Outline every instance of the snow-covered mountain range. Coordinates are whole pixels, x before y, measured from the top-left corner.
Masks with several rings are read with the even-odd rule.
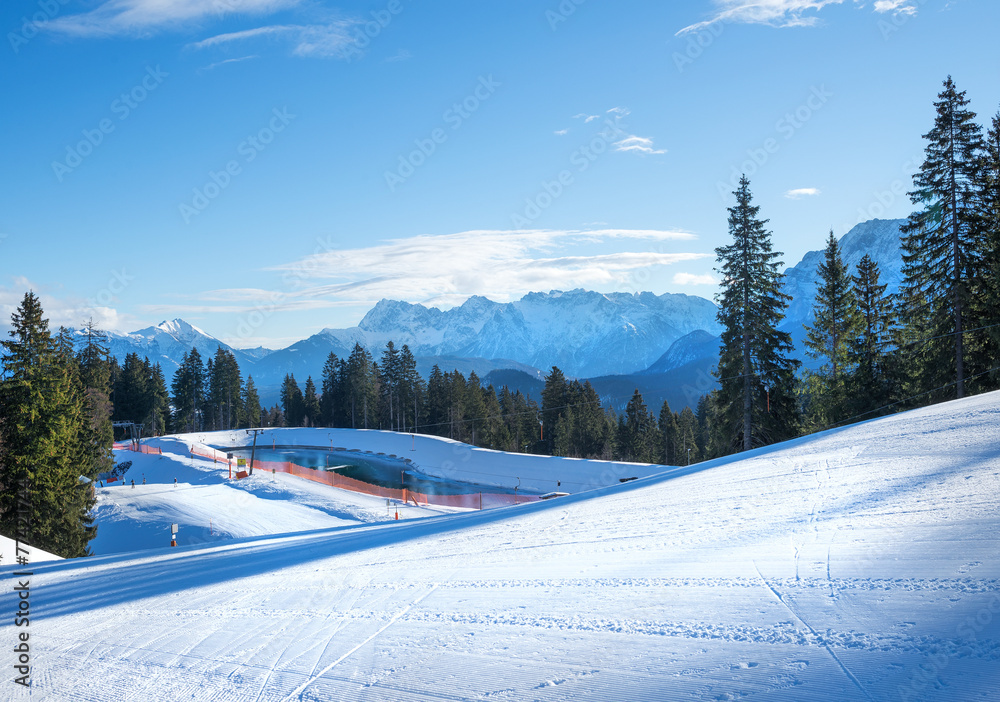
[[[378,357],[388,341],[411,347],[423,375],[436,363],[444,370],[476,371],[482,377],[495,370],[519,370],[538,380],[554,364],[568,375],[582,378],[620,375],[653,376],[671,373],[687,366],[712,366],[717,355],[719,327],[714,303],[702,297],[680,294],[608,293],[576,290],[531,293],[514,302],[500,303],[475,295],[458,307],[446,310],[394,300],[380,300],[355,327],[340,329],[328,328],[280,350],[233,348],[180,318],[127,334],[111,334],[110,351],[120,360],[132,351],[161,364],[169,381],[184,354],[194,346],[206,358],[219,347],[233,352],[245,374],[252,374],[267,403],[287,372],[302,380],[310,374],[317,380],[329,352],[345,358],[357,342]],[[899,227],[905,220],[873,220],[857,225],[840,240],[842,256],[853,272],[866,252],[877,261],[891,293],[902,283]],[[794,335],[797,356],[803,359],[803,324],[811,322],[818,275],[824,252],[820,249],[807,253],[800,262],[786,271],[785,290],[793,299],[782,327]]]

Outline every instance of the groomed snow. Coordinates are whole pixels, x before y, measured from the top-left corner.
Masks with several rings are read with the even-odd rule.
[[[302,532],[35,565],[31,582],[32,698],[58,700],[870,700],[992,700],[1000,682],[1000,513],[1000,394],[993,393],[811,436],[774,447],[562,498],[504,509],[369,524],[317,527],[303,516]],[[249,523],[268,498],[254,489],[248,503],[233,507],[232,524]],[[307,508],[330,519],[342,519],[321,491]],[[9,667],[2,696],[28,700]],[[146,455],[179,473],[187,462]],[[13,646],[16,631],[5,618],[2,640]],[[290,493],[280,496],[289,509],[307,506]],[[151,510],[153,494],[132,507]],[[537,471],[554,463],[538,458]]]

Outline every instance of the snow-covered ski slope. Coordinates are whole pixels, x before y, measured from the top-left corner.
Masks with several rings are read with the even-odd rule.
[[[513,508],[367,525],[333,527],[292,534],[35,565],[31,579],[32,695],[39,700],[916,700],[997,700],[1000,679],[1000,394],[992,393],[815,435],[775,447],[594,491]],[[0,697],[27,700],[8,666]],[[10,652],[16,632],[6,616],[0,638]]]

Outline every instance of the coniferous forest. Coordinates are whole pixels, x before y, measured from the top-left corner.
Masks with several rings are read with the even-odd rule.
[[[424,380],[408,347],[388,343],[377,357],[358,344],[345,359],[331,354],[313,378],[284,377],[278,405],[263,407],[252,376],[244,378],[233,354],[220,348],[208,359],[192,348],[172,378],[166,379],[160,366],[132,353],[120,363],[110,355],[104,335],[90,323],[75,338],[65,329],[51,330],[37,297],[29,291],[12,317],[9,338],[3,341],[0,383],[0,532],[27,533],[34,546],[64,556],[85,556],[96,530],[89,515],[95,501],[88,482],[112,467],[113,421],[141,423],[144,435],[261,427],[347,427],[433,434],[497,450],[589,458],[683,465],[767,445],[806,433],[1000,387],[1000,113],[984,129],[949,76],[935,104],[936,117],[925,139],[925,159],[913,180],[913,212],[903,229],[904,285],[898,294],[888,295],[877,264],[866,255],[852,275],[842,260],[834,232],[827,235],[812,324],[807,330],[806,353],[821,363],[818,370],[799,370],[790,335],[778,329],[790,299],[782,292],[782,252],[773,251],[770,232],[745,176],[739,183],[728,211],[730,243],[715,250],[722,281],[717,318],[723,327],[716,389],[690,408],[649,408],[637,390],[619,414],[605,405],[592,386],[550,368],[540,399],[482,383],[478,377],[434,368]],[[18,500],[31,502],[31,524],[19,523]]]

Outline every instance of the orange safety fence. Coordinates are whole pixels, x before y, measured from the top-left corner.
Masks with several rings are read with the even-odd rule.
[[[536,495],[519,495],[488,493],[478,493],[450,495],[426,494],[404,488],[400,489],[377,486],[330,471],[305,467],[286,461],[277,461],[255,460],[253,469],[285,473],[334,487],[364,494],[407,502],[412,502],[419,506],[443,506],[470,509],[487,509],[536,501],[541,498]]]
[[[162,449],[158,447],[152,447],[141,444],[137,445],[124,442],[115,442],[113,445],[113,449],[118,450],[124,450],[142,453],[143,454],[153,454],[158,455],[162,454]]]

